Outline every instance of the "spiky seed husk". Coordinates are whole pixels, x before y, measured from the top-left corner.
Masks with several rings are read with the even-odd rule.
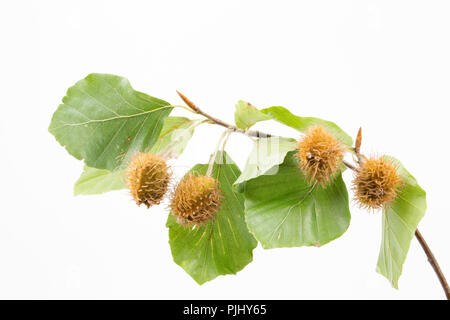
[[[366,158],[360,165],[360,167],[355,173],[352,188],[355,195],[355,200],[359,203],[361,207],[366,209],[375,210],[387,205],[395,199],[402,185],[402,180],[398,173],[397,169],[392,162],[383,157],[374,157],[370,158]]]
[[[221,201],[221,191],[218,185],[218,181],[214,178],[202,175],[196,176],[190,173],[181,180],[176,188],[172,198],[170,206],[172,213],[176,218],[177,222],[182,225],[202,225],[214,218],[220,207]]]
[[[126,171],[127,181],[127,186],[133,198],[138,205],[145,204],[149,208],[150,206],[159,204],[166,193],[169,185],[170,179],[169,167],[164,159],[158,155],[147,153],[140,153],[133,157]]]
[[[296,154],[300,161],[300,168],[305,175],[309,180],[311,184],[317,183],[324,188],[333,178],[339,169],[345,150],[341,143],[331,134],[326,131],[323,127],[317,126],[309,129],[298,143],[297,153]]]

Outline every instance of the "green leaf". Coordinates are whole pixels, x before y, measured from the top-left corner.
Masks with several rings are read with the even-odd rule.
[[[272,118],[261,112],[255,107],[249,103],[241,100],[236,104],[235,118],[235,122],[237,127],[244,130],[249,128],[257,122],[271,119]]]
[[[215,278],[220,275],[234,274],[243,269],[253,258],[252,251],[258,243],[249,232],[244,219],[244,200],[242,195],[233,191],[232,185],[240,173],[239,169],[225,153],[219,152],[214,164],[212,177],[218,178],[223,197],[221,207],[214,221],[209,222],[205,226],[188,228],[180,225],[176,222],[174,217],[170,214],[167,223],[169,230],[169,241],[174,261],[184,269],[197,283],[202,284]],[[208,165],[198,164],[189,171],[205,175]]]
[[[402,272],[402,267],[404,263],[413,237],[418,224],[425,214],[426,208],[426,193],[418,184],[416,180],[403,166],[399,161],[392,157],[385,157],[391,161],[398,167],[398,171],[404,183],[402,190],[397,196],[395,201],[383,210],[382,219],[382,241],[377,266],[377,272],[383,275],[391,282],[392,286],[398,289],[398,280]]]
[[[164,153],[168,156],[172,158],[177,157],[183,152],[187,144],[192,137],[193,134],[196,127],[205,120],[193,120],[183,117],[167,117],[165,121],[159,137],[156,142],[150,150],[150,152],[155,153]]]
[[[171,157],[178,157],[183,151],[194,132],[195,127],[203,121],[201,120],[193,120],[183,117],[167,117],[158,139],[149,152],[156,153],[164,153]],[[125,169],[111,171],[103,169],[98,169],[85,166],[84,170],[79,179],[74,185],[74,195],[86,195],[99,194],[110,191],[122,189],[126,187],[125,178]]]
[[[255,141],[253,148],[247,160],[244,170],[234,184],[239,192],[243,192],[244,182],[263,174],[275,174],[278,169],[278,165],[282,163],[287,153],[292,150],[296,149],[296,143],[294,139],[291,139],[279,137],[271,137],[267,138],[261,138]]]
[[[332,122],[312,117],[300,117],[293,114],[287,109],[283,107],[279,106],[275,106],[260,110],[261,112],[268,115],[277,121],[295,129],[301,132],[305,132],[309,127],[314,126],[322,126],[328,130],[332,134],[344,144],[348,146],[352,146],[353,142],[352,138],[334,123]]]
[[[283,247],[312,246],[321,246],[341,236],[348,228],[350,221],[350,216],[347,189],[340,173],[334,181],[328,185],[326,189],[318,186],[311,186],[300,171],[298,161],[293,152],[288,152],[284,162],[279,166],[277,174],[271,175],[262,175],[246,182],[244,193],[245,197],[246,219],[248,228],[265,249]]]
[[[79,160],[84,159],[87,166],[101,169],[116,170],[131,154],[148,149],[156,142],[165,119],[172,109],[169,103],[149,96],[133,89],[127,79],[118,76],[106,74],[91,74],[77,82],[73,87],[69,88],[63,102],[54,114],[49,129],[61,145],[65,146],[69,153]]]
[[[99,194],[110,191],[119,190],[125,188],[125,170],[119,170],[112,172],[104,169],[100,169],[92,168],[85,166],[83,171],[80,177],[77,181],[74,186],[74,195],[86,195]]]

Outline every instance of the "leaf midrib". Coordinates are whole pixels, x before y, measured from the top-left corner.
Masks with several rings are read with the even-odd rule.
[[[54,129],[52,130],[56,130],[69,126],[77,126],[88,125],[94,123],[102,123],[110,121],[118,120],[123,119],[128,119],[145,115],[161,110],[162,109],[169,108],[173,107],[170,105],[166,105],[168,106],[165,106],[150,110],[140,113],[129,115],[120,115],[120,116],[103,119],[91,119],[87,121],[79,123],[66,123],[60,126],[52,128]],[[76,110],[74,107],[70,107],[72,108]],[[64,104],[68,106],[70,105],[66,104]]]

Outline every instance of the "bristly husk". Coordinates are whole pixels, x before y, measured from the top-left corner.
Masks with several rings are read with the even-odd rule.
[[[400,176],[395,165],[384,157],[373,157],[371,158],[367,158],[362,161],[357,171],[355,171],[352,187],[355,195],[355,200],[359,203],[360,207],[372,210],[378,209],[388,205],[397,198],[396,197],[403,184]]]
[[[218,182],[215,178],[203,175],[196,176],[190,173],[181,180],[173,193],[170,206],[172,213],[179,224],[189,226],[194,224],[200,226],[205,224],[214,218],[221,205],[221,190],[219,189]]]
[[[298,146],[296,155],[300,160],[300,168],[305,175],[309,180],[310,184],[317,184],[324,187],[332,180],[341,167],[343,157],[345,150],[340,141],[336,139],[333,135],[329,133],[321,126],[317,126],[309,129],[298,143]]]
[[[131,160],[126,171],[127,181],[127,186],[133,198],[138,205],[145,204],[147,208],[160,203],[167,191],[169,186],[170,178],[169,168],[164,159],[158,155],[147,153],[139,153]]]

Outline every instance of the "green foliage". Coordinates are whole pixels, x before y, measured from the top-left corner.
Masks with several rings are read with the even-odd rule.
[[[59,106],[52,119],[49,130],[61,145],[65,146],[69,153],[77,159],[84,159],[86,165],[99,169],[116,170],[129,156],[138,151],[143,151],[153,146],[159,136],[164,120],[172,109],[168,103],[164,101],[134,90],[127,79],[118,76],[106,74],[91,74],[70,88],[63,100],[63,104]]]
[[[162,128],[160,136],[149,152],[154,153],[162,153],[172,157],[178,157],[183,151],[194,132],[195,127],[200,124],[203,120],[193,120],[183,117],[167,117]],[[84,170],[74,187],[74,195],[86,195],[99,194],[110,191],[122,189],[126,187],[125,178],[125,169],[121,169],[113,171],[102,169],[98,169],[85,166]]]
[[[244,170],[236,181],[235,184],[237,190],[242,191],[244,186],[244,182],[263,174],[272,174],[276,173],[279,164],[283,162],[285,157],[288,152],[294,150],[296,147],[296,142],[294,139],[290,139],[279,137],[271,137],[267,138],[261,138],[256,140],[248,158]]]
[[[234,274],[241,270],[252,261],[252,251],[258,244],[248,230],[244,218],[244,200],[242,195],[233,191],[232,185],[241,172],[225,152],[219,152],[214,163],[212,176],[218,179],[220,188],[223,196],[221,208],[217,214],[215,221],[211,221],[202,227],[189,228],[178,224],[173,216],[169,216],[167,223],[169,230],[169,241],[174,261],[184,269],[197,283],[202,284],[215,278],[220,275]],[[189,171],[200,174],[206,174],[208,165],[198,164]]]
[[[382,241],[377,266],[377,271],[384,276],[391,282],[392,286],[398,289],[398,280],[402,272],[402,267],[407,255],[411,241],[414,236],[418,224],[425,214],[426,208],[426,193],[418,184],[416,180],[403,166],[399,161],[392,157],[387,157],[397,165],[399,173],[404,183],[403,189],[397,196],[396,200],[383,210],[382,219]]]
[[[261,112],[271,117],[275,120],[286,125],[295,129],[301,132],[305,132],[309,127],[314,126],[322,126],[328,131],[332,134],[344,144],[348,146],[352,146],[353,142],[352,138],[334,123],[332,122],[312,117],[300,117],[293,114],[287,109],[283,107],[279,106],[272,107],[261,110]]]
[[[236,104],[235,118],[235,122],[237,127],[245,130],[251,127],[257,122],[271,119],[271,117],[266,115],[258,110],[258,109],[249,103],[241,100]]]
[[[154,153],[162,153],[171,158],[175,158],[181,155],[192,136],[196,127],[204,120],[193,120],[183,117],[167,117],[165,121],[159,137],[155,144],[150,148],[149,152]]]
[[[74,186],[74,195],[88,195],[99,194],[110,191],[119,190],[125,188],[125,170],[119,170],[111,172],[109,170],[92,168],[85,166],[83,171],[80,177],[77,181]]]
[[[348,228],[350,221],[350,216],[347,190],[340,174],[325,189],[318,186],[311,186],[300,171],[298,161],[293,152],[289,152],[275,174],[269,175],[262,175],[254,179],[247,181],[244,191],[245,199],[246,219],[249,229],[264,248],[292,247],[303,246],[321,246],[341,236]]]

